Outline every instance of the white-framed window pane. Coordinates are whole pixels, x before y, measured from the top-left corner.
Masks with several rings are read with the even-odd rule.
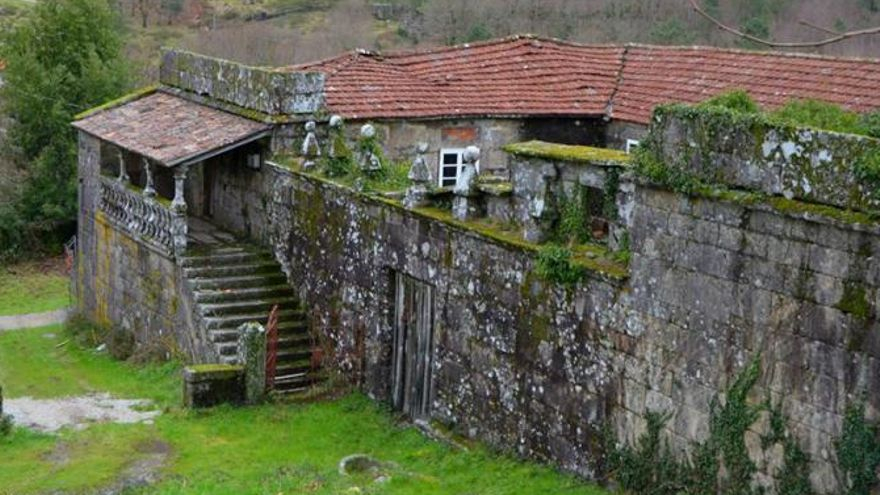
[[[463,157],[464,149],[441,149],[440,154],[439,185],[442,187],[454,186],[461,171],[463,166]]]

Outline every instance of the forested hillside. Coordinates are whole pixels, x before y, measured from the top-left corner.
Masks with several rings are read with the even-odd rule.
[[[135,79],[150,80],[154,69],[155,51],[160,45],[180,46],[226,58],[258,64],[292,64],[324,57],[355,48],[384,50],[468,42],[520,33],[530,33],[589,43],[616,43],[699,44],[759,48],[730,34],[724,33],[692,11],[687,0],[240,0],[113,0],[129,27],[129,58],[139,65]],[[756,36],[785,41],[820,39],[829,35],[817,27],[833,31],[852,30],[880,24],[880,0],[699,0],[704,9],[731,25]],[[880,52],[880,34],[850,40],[811,51],[825,54],[876,57]],[[25,11],[30,0],[0,0],[0,15]]]

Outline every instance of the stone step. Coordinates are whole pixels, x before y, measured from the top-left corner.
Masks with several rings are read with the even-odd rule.
[[[256,322],[264,326],[268,320],[269,312],[269,311],[248,314],[241,314],[210,317],[204,317],[205,329],[211,330],[225,328],[236,328],[245,323],[252,322]],[[278,312],[279,322],[293,320],[303,320],[305,316],[304,312],[300,309],[283,309]]]
[[[273,261],[274,259],[271,254],[263,252],[259,252],[239,251],[241,252],[217,253],[184,257],[180,261],[181,266],[188,268],[216,266],[221,266],[233,264],[237,265],[242,264],[258,262]]]
[[[254,287],[230,289],[207,289],[194,291],[196,301],[203,304],[235,301],[253,299],[263,299],[285,297],[292,299],[296,297],[292,288],[285,284]]]
[[[296,361],[278,362],[276,365],[276,384],[279,378],[281,378],[302,373],[312,372],[311,359],[301,359]]]
[[[302,392],[307,390],[315,383],[315,379],[312,373],[306,372],[302,372],[283,376],[276,376],[274,387],[275,392],[287,394],[292,393]]]
[[[261,274],[276,274],[281,273],[280,266],[273,261],[260,262],[200,267],[184,268],[184,273],[187,279],[196,279],[232,277]]]
[[[311,337],[308,331],[307,325],[304,320],[289,320],[278,323],[279,336],[279,346],[297,345],[301,342],[305,342],[310,346]],[[215,343],[230,342],[237,342],[239,338],[239,332],[237,327],[224,328],[210,329],[209,334],[210,340]]]
[[[312,353],[311,349],[308,347],[287,347],[281,348],[280,345],[277,354],[276,362],[280,364],[297,362],[307,360],[311,363]]]
[[[283,298],[278,298],[262,300],[247,300],[205,304],[199,304],[199,311],[204,317],[217,316],[230,316],[242,314],[255,314],[264,312],[268,315],[275,306],[278,306],[279,312],[288,309],[294,310],[299,308],[298,302],[291,298]]]
[[[196,278],[190,278],[189,280],[195,292],[199,292],[211,290],[215,291],[224,290],[255,288],[261,288],[267,286],[272,286],[282,284],[287,282],[286,276],[279,270],[278,273],[268,273],[256,275],[252,274],[248,275],[226,277]]]
[[[220,363],[223,364],[227,364],[232,365],[239,364],[238,360],[237,355],[221,355],[220,358]]]

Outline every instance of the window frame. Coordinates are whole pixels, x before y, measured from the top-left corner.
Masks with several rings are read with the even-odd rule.
[[[444,185],[444,180],[449,178],[444,178],[444,169],[455,167],[455,174],[452,180],[456,183],[464,168],[465,164],[463,156],[467,148],[442,148],[439,150],[438,169],[438,183],[439,187],[453,187],[454,183],[450,185]],[[457,157],[457,161],[455,165],[446,165],[444,162],[444,155],[454,153]],[[479,172],[480,168],[480,163],[479,159],[476,163],[476,171]]]
[[[639,147],[640,145],[641,140],[633,139],[626,139],[625,147],[625,151],[627,154],[631,154],[633,150]]]

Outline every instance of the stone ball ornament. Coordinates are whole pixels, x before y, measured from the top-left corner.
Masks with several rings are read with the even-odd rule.
[[[365,124],[360,128],[360,133],[361,137],[368,139],[375,137],[376,133],[375,127],[370,124]]]

